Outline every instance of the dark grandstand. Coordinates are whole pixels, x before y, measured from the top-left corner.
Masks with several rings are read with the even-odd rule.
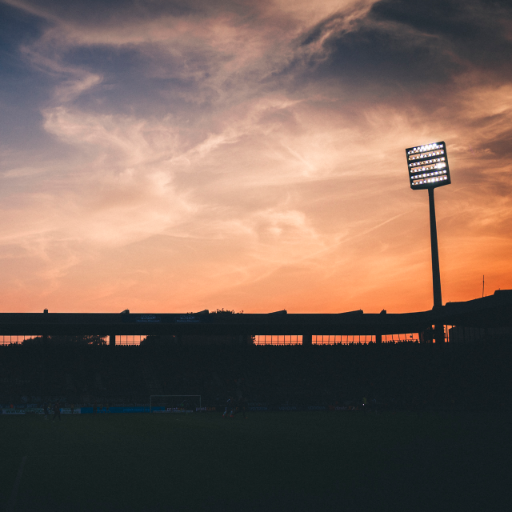
[[[196,313],[174,314],[131,314],[127,309],[119,314],[100,314],[50,313],[46,310],[42,313],[0,313],[0,336],[39,336],[46,338],[53,336],[108,336],[110,345],[116,345],[116,335],[136,335],[171,336],[182,342],[186,337],[201,336],[223,336],[235,343],[245,344],[255,335],[300,335],[304,345],[311,345],[313,335],[372,335],[376,343],[381,343],[383,335],[402,333],[427,333],[434,325],[455,326],[462,328],[495,329],[512,327],[512,290],[498,290],[493,295],[466,302],[448,303],[444,306],[429,311],[401,314],[387,314],[385,310],[378,314],[366,314],[361,310],[337,314],[288,314],[285,310],[267,314],[236,314],[230,311],[218,310],[211,314],[207,310]],[[428,341],[428,336],[423,336],[424,341]]]
[[[289,315],[284,312],[272,315],[198,314],[174,315],[114,315],[0,314],[0,335],[41,334],[24,342],[0,346],[0,404],[39,404],[47,401],[81,405],[100,404],[147,404],[151,394],[202,395],[205,407],[222,407],[227,397],[245,398],[255,407],[305,409],[315,407],[326,409],[357,407],[364,397],[382,409],[427,408],[498,408],[511,406],[509,368],[512,354],[511,323],[511,291],[502,291],[480,300],[445,305],[441,312],[426,312],[403,315],[367,315],[357,312],[335,315]],[[369,333],[373,342],[314,346],[313,333]],[[302,332],[302,345],[282,346],[254,346],[254,335],[265,333],[285,334]],[[391,332],[417,332],[422,342],[379,343],[379,337]],[[139,346],[115,346],[115,335],[141,332],[150,333]],[[427,332],[441,319],[446,326],[446,343],[433,343]],[[217,338],[217,343],[200,343]]]

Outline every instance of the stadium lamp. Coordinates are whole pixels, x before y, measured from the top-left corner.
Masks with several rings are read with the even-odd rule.
[[[442,141],[409,148],[406,149],[406,154],[408,166],[410,185],[412,189],[427,189],[429,197],[431,246],[434,302],[434,309],[439,309],[442,305],[442,301],[439,262],[437,234],[434,197],[434,188],[450,184],[451,182],[446,147],[445,141]],[[436,341],[444,342],[444,333],[441,332],[441,326],[436,326],[435,331],[435,335]]]
[[[409,172],[410,185],[412,189],[428,189],[450,184],[451,183],[445,142],[438,142],[406,149]]]

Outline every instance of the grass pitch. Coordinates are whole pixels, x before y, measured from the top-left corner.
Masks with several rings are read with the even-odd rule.
[[[1,439],[0,496],[8,511],[110,511],[225,510],[256,511],[405,510],[409,511],[472,510],[511,510],[512,506],[510,490],[512,447],[509,417],[498,414],[428,413],[389,413],[378,415],[342,412],[322,413],[252,413],[245,421],[240,415],[226,420],[216,413],[192,414],[138,414],[63,416],[60,422],[46,421],[43,416],[0,416]]]

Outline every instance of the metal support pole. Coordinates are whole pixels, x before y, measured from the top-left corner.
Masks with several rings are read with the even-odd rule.
[[[442,307],[442,300],[438,248],[437,232],[435,211],[434,192],[433,188],[428,188],[429,200],[430,222],[431,247],[432,261],[433,290],[434,300],[433,310],[436,310]],[[436,343],[444,343],[444,328],[441,324],[434,327],[434,336]]]
[[[434,189],[430,188],[428,189],[429,199],[430,221],[431,249],[432,257],[433,293],[434,291],[434,308],[436,309],[442,306],[441,284],[440,279],[438,246],[434,197]]]

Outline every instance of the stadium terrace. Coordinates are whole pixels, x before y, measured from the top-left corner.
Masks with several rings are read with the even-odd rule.
[[[512,290],[497,290],[493,295],[465,302],[448,303],[440,308],[428,311],[400,314],[387,314],[384,310],[379,314],[367,314],[360,310],[337,314],[288,314],[285,310],[267,314],[232,314],[228,312],[211,313],[206,310],[198,313],[133,314],[126,310],[119,314],[94,313],[90,314],[74,313],[29,313],[0,313],[0,336],[27,336],[96,335],[108,336],[110,345],[116,345],[116,336],[129,335],[150,335],[182,337],[191,335],[228,336],[234,342],[245,343],[248,338],[257,335],[302,335],[302,345],[311,344],[313,335],[370,335],[376,343],[382,342],[382,336],[405,333],[428,333],[434,325],[455,326],[459,328],[472,328],[487,329],[512,327]]]

